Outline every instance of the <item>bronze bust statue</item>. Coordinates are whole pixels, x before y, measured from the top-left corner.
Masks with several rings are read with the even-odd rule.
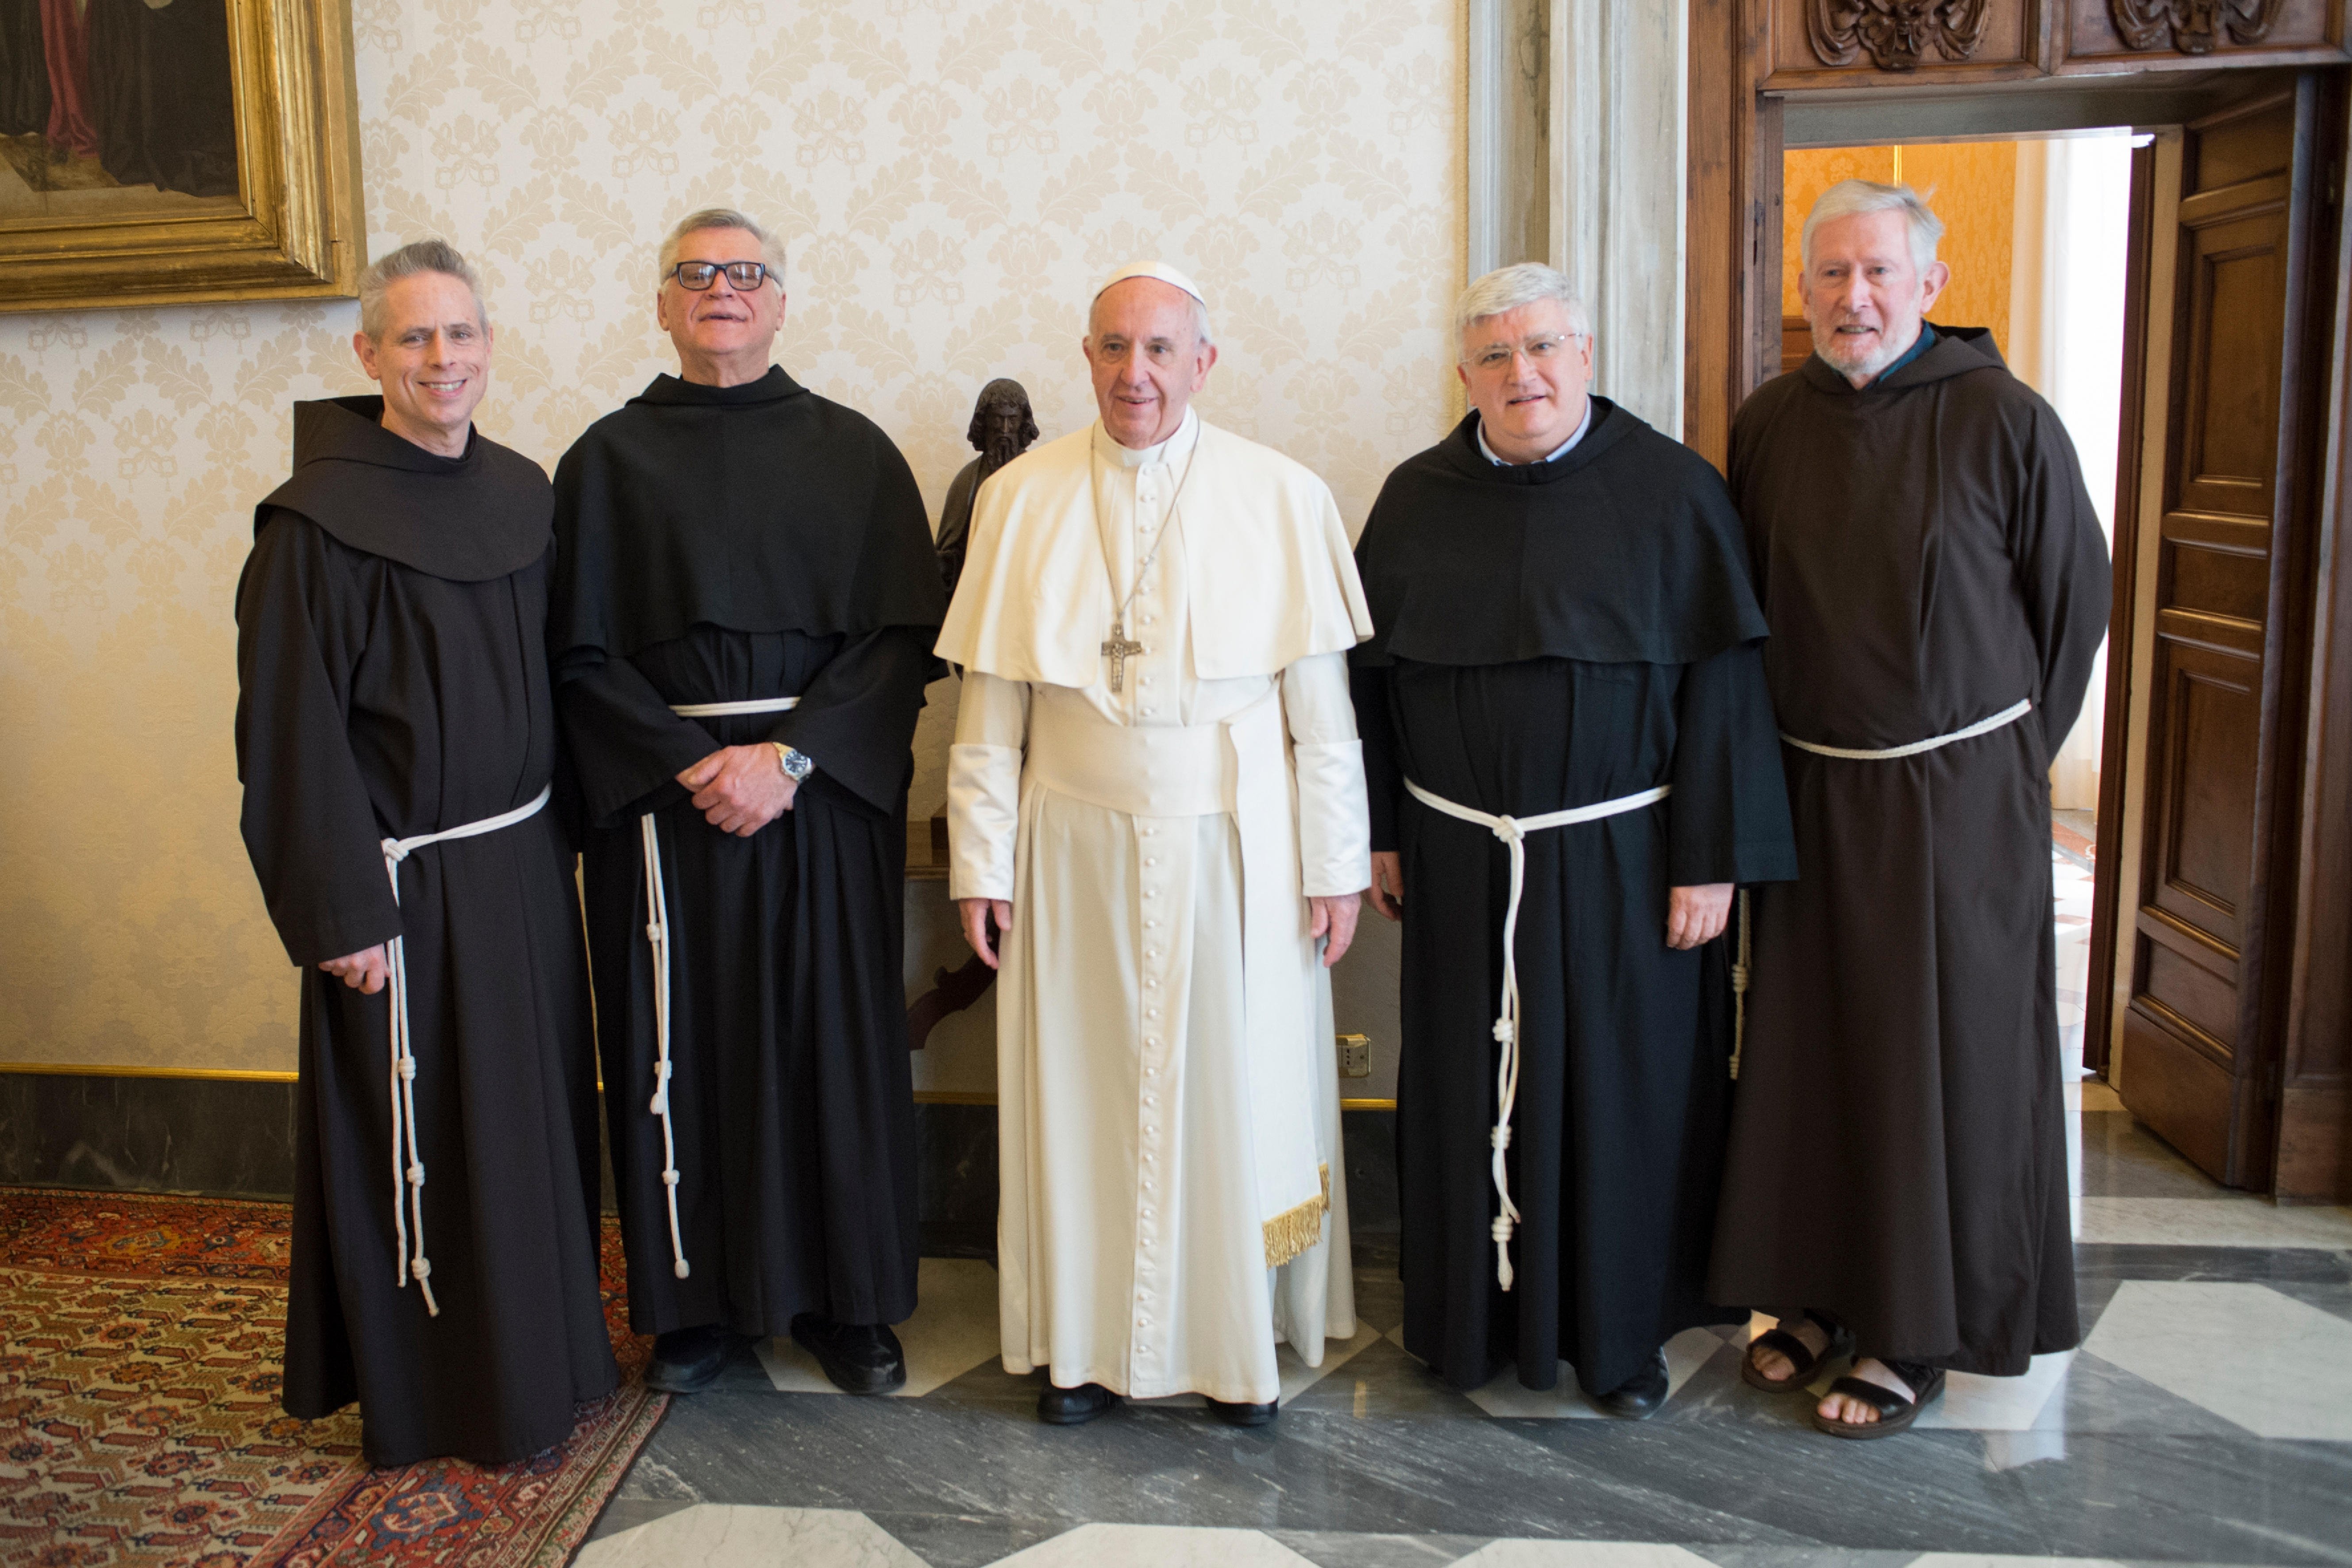
[[[951,482],[942,511],[935,545],[948,593],[953,595],[966,555],[970,523],[978,488],[989,476],[1028,449],[1039,435],[1026,390],[1016,381],[999,377],[988,383],[978,395],[967,434],[968,442],[982,455],[961,469]]]

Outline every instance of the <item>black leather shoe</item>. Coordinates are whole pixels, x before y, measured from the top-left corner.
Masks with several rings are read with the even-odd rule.
[[[801,1313],[790,1324],[791,1338],[817,1359],[832,1384],[852,1394],[879,1394],[902,1387],[907,1378],[903,1349],[888,1325],[845,1325],[819,1313]]]
[[[1038,1418],[1048,1425],[1073,1426],[1085,1424],[1106,1413],[1119,1403],[1119,1396],[1099,1384],[1089,1383],[1072,1388],[1062,1388],[1048,1383],[1041,1392],[1038,1405]]]
[[[1664,1405],[1669,1392],[1669,1378],[1666,1360],[1663,1348],[1654,1352],[1649,1364],[1613,1390],[1591,1397],[1592,1403],[1609,1415],[1629,1419],[1643,1419],[1654,1415]]]
[[[656,1390],[675,1394],[694,1394],[708,1388],[747,1339],[720,1325],[705,1325],[665,1332],[656,1337],[653,1359],[645,1374],[646,1385]]]
[[[1213,1414],[1221,1421],[1228,1425],[1244,1427],[1260,1426],[1271,1424],[1278,1414],[1278,1400],[1260,1404],[1233,1403],[1209,1399],[1208,1404]]]

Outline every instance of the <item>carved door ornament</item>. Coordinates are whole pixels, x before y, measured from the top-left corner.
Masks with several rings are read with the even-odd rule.
[[[2127,47],[2137,51],[2160,47],[2168,29],[2173,47],[2186,55],[2204,55],[2215,49],[2220,30],[2225,26],[2232,42],[2248,46],[2263,41],[2277,19],[2284,0],[2109,0],[2110,13],[2116,31]]]
[[[1845,66],[1866,49],[1877,69],[1888,71],[1916,70],[1931,47],[1947,61],[1964,61],[1973,57],[1981,43],[1987,22],[1987,0],[1806,0],[1807,32],[1815,56],[1827,66]],[[2171,4],[2275,5],[2277,0],[2168,0]],[[2168,0],[2137,0],[2155,6],[2168,4]],[[2137,0],[2110,0],[2119,8]]]

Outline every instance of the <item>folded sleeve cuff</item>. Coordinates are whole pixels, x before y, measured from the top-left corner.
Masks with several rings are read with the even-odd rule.
[[[951,899],[983,898],[1010,900],[1013,896],[1022,752],[1018,747],[959,742],[950,747],[947,794],[950,842],[950,889]]]

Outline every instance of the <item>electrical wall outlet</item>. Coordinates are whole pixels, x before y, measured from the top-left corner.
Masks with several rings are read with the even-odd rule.
[[[1368,1078],[1371,1075],[1370,1043],[1368,1035],[1348,1034],[1337,1036],[1339,1063],[1339,1071],[1340,1077],[1348,1079]]]

